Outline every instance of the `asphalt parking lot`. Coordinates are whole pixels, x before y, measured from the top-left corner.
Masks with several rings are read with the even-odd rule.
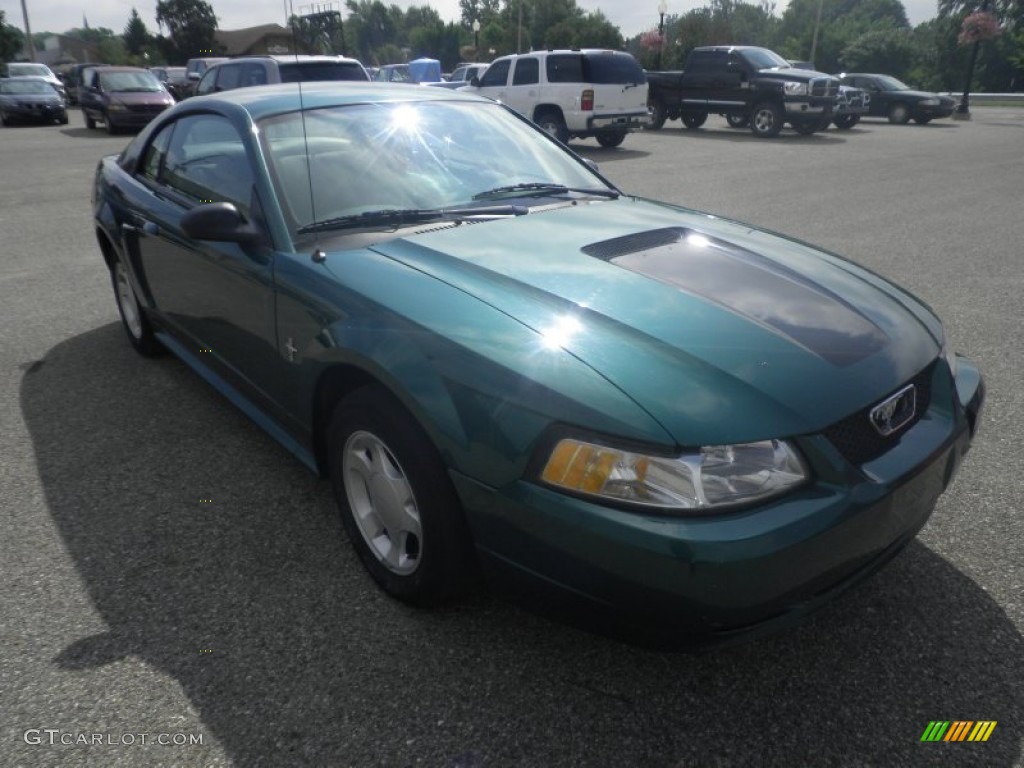
[[[750,222],[819,244],[895,280],[935,307],[959,348],[977,362],[987,378],[988,398],[979,438],[954,484],[917,540],[881,572],[798,627],[733,647],[689,655],[641,648],[556,623],[496,595],[441,612],[419,612],[392,601],[375,588],[346,542],[327,487],[174,358],[144,361],[126,343],[91,225],[90,184],[98,157],[121,149],[130,138],[86,130],[73,110],[70,126],[0,128],[0,378],[0,766],[496,766],[1024,766],[1024,471],[1024,387],[1024,108],[975,108],[973,121],[901,126],[866,120],[851,131],[758,140],[714,117],[698,132],[671,121],[663,131],[632,135],[615,151],[590,141],[572,143],[622,189]],[[926,743],[919,739],[931,720],[998,722],[985,743]]]

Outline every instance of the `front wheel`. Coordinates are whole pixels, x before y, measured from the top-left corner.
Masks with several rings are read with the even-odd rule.
[[[536,119],[536,124],[547,133],[555,138],[563,144],[567,144],[569,139],[569,134],[564,120],[561,115],[552,110],[547,110],[538,115]]]
[[[766,101],[758,104],[752,109],[750,120],[750,131],[759,138],[775,138],[780,132],[783,125],[784,117],[781,107],[774,102]]]
[[[918,117],[914,119],[915,123],[921,125],[925,125],[930,122],[932,118],[928,117]]]
[[[646,127],[650,130],[661,130],[666,122],[667,117],[664,105],[659,101],[655,99],[648,102],[648,109],[650,116],[650,124]]]
[[[905,124],[909,121],[910,115],[909,108],[904,103],[895,103],[890,106],[888,112],[888,119],[891,124]]]
[[[706,112],[700,112],[698,113],[685,113],[681,115],[681,119],[684,125],[690,129],[695,129],[701,127],[706,122],[708,115]]]
[[[112,121],[108,113],[105,117],[105,122],[107,133],[111,135],[115,135],[119,132],[116,126]]]
[[[146,357],[155,357],[163,352],[163,347],[154,335],[153,330],[138,301],[127,270],[120,258],[115,258],[111,270],[111,277],[117,305],[124,329],[134,349],[140,354]]]
[[[85,127],[88,129],[95,129],[96,123],[94,119],[87,113],[83,113],[84,117]]]
[[[332,418],[329,437],[329,463],[333,490],[347,534],[360,559],[377,584],[393,597],[418,605],[441,603],[468,589],[474,568],[471,537],[444,462],[425,432],[397,399],[377,387],[364,387],[342,400]]]
[[[833,122],[837,128],[844,130],[848,130],[855,126],[860,121],[860,115],[854,115],[841,115],[834,118]]]
[[[818,125],[817,121],[798,121],[793,123],[793,127],[796,132],[801,135],[806,136],[812,135],[814,133],[818,130]]]
[[[612,148],[620,146],[623,142],[626,134],[622,132],[604,132],[596,135],[596,139],[601,146],[605,148]]]

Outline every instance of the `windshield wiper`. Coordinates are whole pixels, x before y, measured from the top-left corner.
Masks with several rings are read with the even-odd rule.
[[[499,187],[473,195],[473,200],[481,200],[508,195],[523,194],[523,196],[542,196],[554,194],[564,194],[572,192],[616,199],[620,196],[619,192],[613,190],[596,188],[585,188],[569,187],[561,184],[550,182],[529,182]]]
[[[409,225],[439,220],[458,221],[476,218],[518,216],[528,213],[529,209],[524,206],[509,205],[491,206],[463,207],[440,209],[385,209],[338,217],[300,227],[297,234],[306,234],[336,229],[375,227],[386,225],[396,228]]]

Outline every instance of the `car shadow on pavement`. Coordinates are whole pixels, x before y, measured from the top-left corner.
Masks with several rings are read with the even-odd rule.
[[[846,141],[845,134],[851,132],[831,129],[806,136],[797,133],[786,126],[777,136],[770,139],[762,139],[752,135],[748,129],[730,129],[724,123],[720,126],[717,125],[691,129],[667,125],[655,134],[669,138],[685,138],[689,140],[732,142],[783,142],[788,145],[795,143],[812,143],[822,145],[832,143],[841,143]]]
[[[123,132],[112,135],[107,132],[105,126],[101,125],[95,129],[90,129],[82,127],[75,127],[71,128],[61,127],[61,133],[72,138],[88,138],[97,139],[108,138],[112,140],[124,142],[130,139],[135,134],[127,134]]]
[[[656,652],[555,623],[493,596],[443,611],[415,611],[381,595],[366,575],[344,538],[327,487],[173,357],[145,361],[131,351],[118,324],[109,324],[56,345],[41,361],[25,361],[20,398],[48,510],[106,631],[76,638],[53,661],[68,675],[86,675],[131,656],[177,682],[209,733],[236,765],[406,765],[456,766],[559,765],[841,765],[1018,764],[1024,721],[1024,640],[1004,612],[970,577],[917,542],[872,579],[797,628],[744,644],[699,654]],[[932,720],[996,720],[998,724],[987,743],[921,743],[921,735]],[[92,705],[73,702],[80,717]],[[76,760],[75,746],[60,755]]]

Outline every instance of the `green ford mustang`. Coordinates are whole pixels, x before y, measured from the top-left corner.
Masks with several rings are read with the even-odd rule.
[[[698,212],[622,194],[572,152],[502,105],[453,91],[369,83],[268,86],[191,99],[158,116],[120,155],[100,161],[94,187],[95,228],[129,340],[144,356],[171,350],[316,472],[330,475],[348,536],[371,575],[391,595],[421,605],[449,599],[475,583],[480,569],[611,616],[651,621],[687,639],[718,638],[804,614],[880,566],[918,532],[970,446],[985,394],[979,370],[947,347],[942,326],[927,306],[873,273],[802,243]]]

